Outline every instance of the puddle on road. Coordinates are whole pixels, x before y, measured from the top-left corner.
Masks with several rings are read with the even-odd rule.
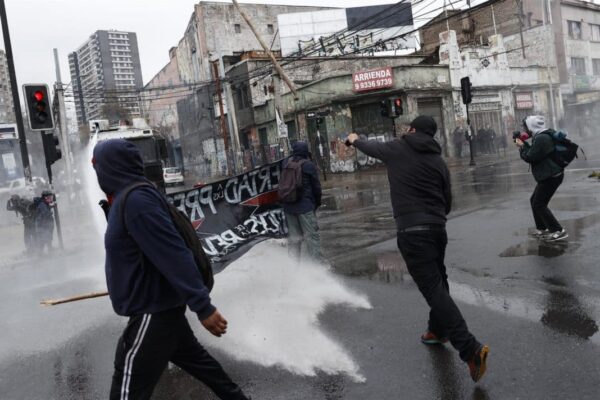
[[[558,332],[587,339],[591,337],[598,332],[598,326],[595,320],[590,317],[579,300],[571,293],[565,290],[556,289],[558,290],[550,289],[548,297],[546,310],[541,319],[541,323]]]
[[[511,247],[500,253],[499,257],[519,257],[531,255],[540,256],[546,258],[552,258],[561,256],[568,251],[572,252],[581,246],[575,243],[570,243],[566,242],[560,243],[546,243],[533,239],[531,239],[526,242]]]
[[[593,214],[585,217],[569,220],[562,222],[570,237],[563,241],[550,243],[535,239],[529,237],[526,241],[510,247],[499,254],[500,257],[509,257],[538,256],[546,258],[551,258],[558,257],[566,253],[572,253],[581,246],[580,242],[583,236],[583,230],[600,223],[600,214]]]
[[[550,205],[552,210],[572,211],[573,210],[596,210],[599,208],[600,204],[596,198],[597,197],[587,196],[576,197],[574,196],[558,196],[553,198]]]
[[[398,251],[375,253],[364,251],[359,254],[353,254],[333,262],[332,269],[337,273],[348,276],[363,277],[368,277],[369,279],[389,283],[403,282],[408,274],[409,275],[405,262]]]
[[[387,187],[374,189],[357,191],[347,187],[336,192],[331,196],[324,197],[322,200],[323,205],[321,211],[343,211],[352,210],[384,203],[389,203],[390,199],[389,190]]]

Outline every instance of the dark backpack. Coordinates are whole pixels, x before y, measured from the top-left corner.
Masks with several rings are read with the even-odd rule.
[[[576,158],[578,158],[577,153],[579,149],[578,145],[567,138],[567,133],[563,131],[546,130],[548,131],[542,132],[550,135],[553,140],[555,146],[555,150],[551,157],[552,160],[561,168],[565,168]]]
[[[294,160],[290,158],[284,167],[281,176],[278,187],[278,196],[280,201],[284,203],[295,203],[302,197],[303,185],[302,166],[307,161],[306,159]]]
[[[192,253],[197,267],[203,278],[204,285],[211,291],[214,285],[214,277],[211,262],[204,250],[193,226],[187,215],[172,204],[167,201],[163,197],[163,201],[175,226],[185,243]],[[129,195],[134,189],[145,186],[155,189],[157,188],[145,182],[141,182],[132,185],[126,188],[121,195],[120,219],[126,228],[125,217],[125,207],[126,201]]]

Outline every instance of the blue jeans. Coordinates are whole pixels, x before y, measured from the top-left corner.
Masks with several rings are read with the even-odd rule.
[[[318,262],[323,261],[320,239],[319,229],[315,212],[313,211],[303,214],[295,214],[285,213],[288,226],[288,252],[291,257],[300,260],[302,244],[304,242],[308,253],[311,259]]]

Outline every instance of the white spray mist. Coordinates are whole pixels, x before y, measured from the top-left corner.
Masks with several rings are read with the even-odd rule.
[[[289,258],[284,247],[264,241],[216,276],[215,287],[212,294],[213,302],[229,321],[228,333],[221,338],[211,337],[207,332],[201,333],[211,344],[239,360],[251,361],[267,367],[278,366],[300,375],[313,376],[319,370],[329,374],[345,373],[357,382],[365,381],[357,365],[347,350],[326,334],[319,325],[318,316],[328,305],[343,304],[353,308],[371,309],[371,305],[366,297],[347,288],[321,265],[305,262],[299,264]]]

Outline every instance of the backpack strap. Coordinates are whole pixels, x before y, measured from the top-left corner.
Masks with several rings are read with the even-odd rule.
[[[121,222],[128,234],[129,232],[127,228],[125,216],[125,212],[126,202],[131,192],[138,188],[143,187],[148,187],[156,189],[153,185],[147,182],[137,182],[125,188],[121,194],[119,214],[119,218]]]

